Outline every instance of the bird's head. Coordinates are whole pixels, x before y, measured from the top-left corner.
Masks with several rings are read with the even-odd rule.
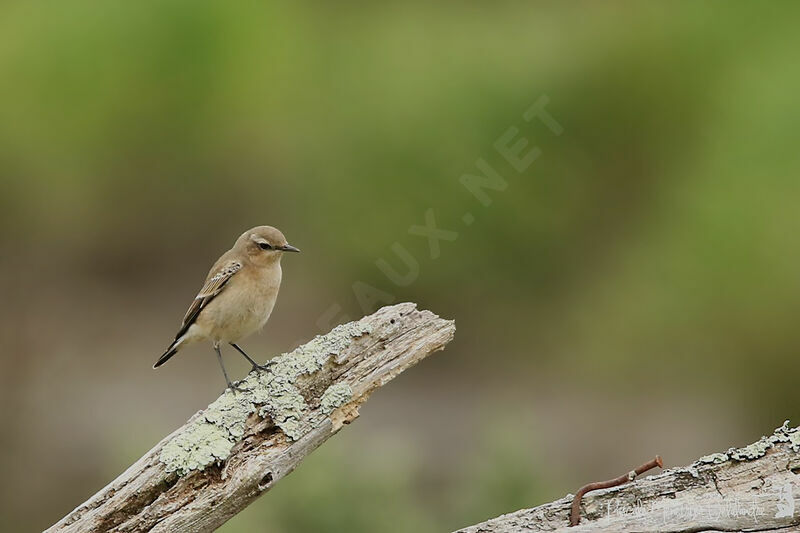
[[[284,252],[300,252],[299,249],[289,244],[282,232],[275,228],[270,226],[258,226],[247,231],[240,236],[234,247],[244,251],[251,260],[256,264],[265,265],[271,263],[280,259]]]

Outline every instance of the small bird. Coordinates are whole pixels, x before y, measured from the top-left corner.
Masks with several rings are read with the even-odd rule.
[[[269,365],[259,365],[236,344],[241,339],[261,329],[270,317],[279,291],[282,275],[280,262],[284,252],[301,252],[289,243],[279,230],[270,226],[258,226],[243,233],[236,241],[233,247],[219,258],[209,272],[204,285],[188,309],[175,339],[152,368],[161,366],[181,349],[190,344],[202,341],[212,342],[228,388],[238,390],[231,382],[225,369],[220,348],[220,343],[228,343],[248,360],[255,369],[265,369]]]

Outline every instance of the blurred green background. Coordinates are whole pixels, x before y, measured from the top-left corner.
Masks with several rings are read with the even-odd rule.
[[[215,2],[146,0],[141,2],[3,2],[0,7],[0,274],[5,283],[0,309],[2,432],[0,515],[9,531],[44,529],[97,490],[223,390],[222,378],[210,347],[193,347],[156,372],[150,366],[167,345],[213,260],[244,230],[258,224],[277,225],[304,254],[285,258],[282,294],[266,331],[242,344],[262,360],[328,328],[322,324],[364,314],[352,287],[358,281],[457,321],[457,339],[447,348],[374,395],[357,421],[303,463],[298,471],[223,527],[222,532],[443,532],[559,497],[586,482],[616,476],[660,452],[670,466],[756,438],[800,413],[797,398],[800,294],[799,65],[798,3],[701,2]],[[509,182],[485,207],[458,182],[482,157]],[[492,145],[511,126],[543,152],[529,168],[518,174]],[[419,278],[405,288],[392,285],[374,263],[381,258],[403,271],[391,245],[403,245],[419,261]],[[432,260],[426,239],[408,233],[432,208],[439,226],[459,234]],[[564,133],[554,136],[540,121],[523,121],[521,114],[543,94]],[[248,368],[231,350],[227,365],[240,377]]]

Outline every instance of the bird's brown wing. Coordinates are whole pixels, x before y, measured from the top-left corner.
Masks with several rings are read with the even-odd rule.
[[[190,306],[183,320],[182,325],[175,338],[178,339],[184,334],[195,321],[201,310],[221,292],[233,276],[242,268],[242,264],[238,261],[233,260],[225,263],[210,273],[204,285]]]

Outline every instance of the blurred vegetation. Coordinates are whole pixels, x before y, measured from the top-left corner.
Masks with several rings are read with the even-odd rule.
[[[541,469],[541,465],[534,465],[527,450],[518,442],[480,443],[480,455],[468,458],[457,470],[463,473],[448,480],[437,479],[437,474],[419,470],[419,459],[409,455],[408,447],[397,445],[403,438],[375,441],[382,453],[374,456],[353,457],[351,449],[359,444],[346,437],[332,442],[302,463],[291,483],[279,484],[261,504],[250,507],[220,531],[251,531],[265,529],[277,532],[314,531],[342,531],[433,532],[444,531],[482,521],[487,518],[529,505],[533,501],[542,501],[549,493],[537,484],[543,477],[529,474]]]
[[[402,462],[387,464],[365,439],[387,429],[360,422],[301,466],[299,471],[222,530],[227,531],[443,531],[561,495],[589,477],[615,475],[657,452],[687,460],[734,437],[756,437],[800,413],[795,401],[800,294],[797,125],[800,121],[797,3],[644,2],[274,2],[246,4],[174,0],[115,4],[82,2],[5,2],[0,9],[0,273],[11,282],[0,314],[4,465],[10,473],[0,512],[16,530],[43,528],[76,505],[202,404],[218,381],[210,354],[188,357],[157,376],[148,371],[213,259],[245,229],[258,224],[277,225],[305,252],[284,266],[286,282],[271,327],[252,345],[272,353],[318,331],[317,319],[335,303],[351,318],[363,314],[351,287],[358,280],[457,320],[459,331],[452,347],[394,385],[382,406],[400,409],[428,393],[448,407],[408,406],[391,437]],[[457,180],[485,157],[510,183],[484,208]],[[492,148],[496,139],[514,125],[543,155],[520,175]],[[448,462],[408,436],[422,420],[434,440],[446,440],[447,424],[472,429],[474,441]],[[408,287],[394,287],[374,264],[379,257],[400,266],[390,247],[398,241],[420,261],[420,277]],[[439,227],[460,232],[455,242],[441,242],[442,257],[431,260],[426,240],[407,233],[433,207]],[[520,116],[543,93],[550,98],[548,110],[565,129],[560,137]],[[469,410],[499,406],[506,412],[489,432]],[[643,428],[629,415],[638,408],[662,416]],[[543,434],[518,428],[530,408]],[[594,450],[576,459],[580,442],[591,442]],[[477,220],[467,228],[461,218],[468,211]],[[47,489],[35,481],[49,471]]]

